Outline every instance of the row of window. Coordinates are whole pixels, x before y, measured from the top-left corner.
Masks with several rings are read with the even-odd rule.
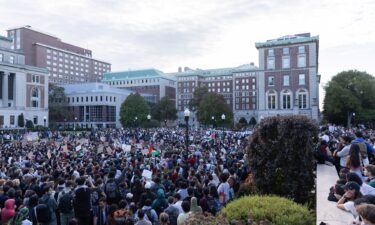
[[[236,85],[235,88],[235,90],[250,90],[250,85],[241,85],[243,86]],[[256,89],[256,85],[254,84],[251,86],[252,90],[255,90]]]
[[[298,55],[297,58],[297,67],[301,68],[302,67],[306,67],[306,55]],[[283,56],[282,59],[282,69],[289,69],[290,67],[290,56]],[[267,60],[267,69],[275,69],[275,57],[268,57]]]
[[[298,46],[298,54],[305,54],[306,49],[305,46]],[[283,55],[289,55],[290,53],[290,49],[287,47],[285,47],[282,49]],[[274,51],[274,49],[268,49],[268,56],[275,56]]]
[[[101,102],[105,99],[106,102],[116,102],[116,97],[114,96],[87,96],[83,97],[84,96],[80,97],[67,97],[68,104],[69,103],[73,103],[86,102],[96,102],[100,101]]]
[[[299,74],[298,79],[298,85],[306,85],[305,76],[305,74]],[[290,86],[290,75],[283,75],[283,86]],[[269,76],[268,79],[268,86],[275,86],[275,76]]]
[[[54,51],[56,50],[47,49],[47,58],[51,58],[51,55],[49,54],[53,54],[54,56],[53,60],[57,60],[56,56],[64,57],[65,58],[65,62],[67,62],[67,59],[69,59],[86,63],[89,63],[89,60],[82,57],[75,56],[70,54]],[[109,64],[99,62],[95,61],[94,60],[94,65],[98,65],[100,67],[108,68],[110,67]],[[73,63],[75,62],[71,61],[72,64],[75,64]],[[83,65],[82,63],[81,65]]]
[[[106,82],[110,85],[121,85],[136,84],[155,83],[159,83],[159,79],[138,79],[136,80],[132,80],[128,81],[130,80],[124,81],[112,81]],[[174,81],[173,84],[174,86]]]
[[[236,110],[240,110],[240,105],[241,107],[241,109],[244,110],[256,109],[256,104],[254,103],[252,104],[236,104],[235,107]],[[251,106],[253,107],[250,107]]]
[[[292,109],[293,105],[298,106],[299,109],[307,109],[308,107],[308,94],[307,90],[303,89],[301,89],[295,93],[296,97],[296,98],[293,102],[292,93],[290,90],[285,90],[281,92],[280,99],[280,106],[278,103],[278,96],[276,91],[274,90],[267,92],[266,97],[266,101],[267,109]]]
[[[13,64],[15,63],[15,56],[10,55],[7,62]],[[0,53],[0,62],[5,62],[5,57],[3,53]]]

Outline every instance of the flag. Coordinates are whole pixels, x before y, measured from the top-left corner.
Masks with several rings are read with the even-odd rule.
[[[155,150],[152,146],[149,146],[149,149],[148,154],[157,155],[159,154],[159,152]]]

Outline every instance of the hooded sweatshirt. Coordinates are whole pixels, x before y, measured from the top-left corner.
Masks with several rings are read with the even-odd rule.
[[[13,199],[9,199],[5,201],[5,207],[1,212],[1,218],[2,224],[5,224],[6,222],[14,217],[16,213],[15,212],[14,205],[15,207],[15,200]]]
[[[165,198],[165,194],[163,189],[159,189],[157,192],[157,197],[154,201],[152,205],[152,208],[159,214],[165,210],[168,206],[168,203]]]

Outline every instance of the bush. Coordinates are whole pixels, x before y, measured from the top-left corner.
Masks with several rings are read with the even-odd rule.
[[[243,197],[229,203],[221,212],[226,215],[230,221],[238,220],[243,221],[246,223],[251,224],[254,222],[258,223],[262,221],[269,221],[265,224],[276,225],[313,225],[315,222],[315,215],[308,210],[307,207],[298,204],[290,200],[284,198],[273,196],[249,196],[247,197]]]
[[[255,129],[251,137],[247,151],[249,163],[252,169],[253,179],[255,185],[261,194],[275,194],[279,196],[283,196],[302,204],[315,200],[311,198],[311,192],[314,187],[314,179],[315,177],[313,172],[315,168],[313,161],[313,151],[318,141],[318,126],[311,120],[303,116],[277,116],[262,120]]]
[[[220,215],[215,217],[211,215],[197,214],[193,214],[189,216],[189,218],[182,224],[185,225],[226,225],[230,224],[227,219],[227,218],[222,215]]]
[[[27,120],[26,123],[26,128],[29,129],[33,129],[34,127],[34,125],[32,121],[31,120]]]

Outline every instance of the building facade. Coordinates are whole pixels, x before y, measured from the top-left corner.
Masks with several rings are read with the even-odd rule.
[[[46,69],[25,65],[25,57],[21,51],[12,49],[11,47],[13,40],[6,37],[0,36],[0,128],[14,128],[18,127],[18,123],[19,115],[23,114],[25,120],[30,120],[35,125],[48,126],[48,72]]]
[[[253,117],[258,121],[266,117],[281,115],[304,115],[310,118],[318,120],[319,114],[319,89],[320,77],[318,69],[319,37],[307,34],[301,34],[291,35],[268,41],[255,44],[259,54],[259,67],[255,67],[253,63],[231,68],[207,69],[209,70],[197,69],[192,69],[185,67],[183,72],[180,67],[178,72],[169,75],[176,76],[177,82],[176,106],[178,111],[179,120],[183,119],[183,112],[185,108],[189,108],[189,103],[193,97],[193,93],[196,88],[206,86],[209,92],[215,92],[223,95],[227,104],[233,109],[235,123],[242,117],[248,121]],[[191,122],[197,122],[193,113]]]
[[[58,123],[66,128],[74,128],[78,127],[85,128],[118,128],[122,126],[120,122],[120,109],[121,105],[129,94],[134,93],[130,90],[115,88],[103,83],[86,83],[84,84],[75,84],[61,85],[65,90],[65,95],[67,96],[68,106],[73,116],[70,118],[65,118]]]
[[[155,102],[166,96],[171,100],[175,102],[176,98],[176,81],[174,76],[169,76],[158,70],[154,69],[144,69],[140,70],[132,70],[119,72],[115,72],[105,73],[102,82],[114,87],[125,88],[141,94],[147,94],[146,101],[149,102]]]
[[[11,44],[11,49],[23,51],[25,58],[25,64],[38,67],[45,68],[49,71],[50,75],[49,82],[59,84],[94,82],[100,81],[103,77],[103,73],[111,71],[111,64],[104,61],[92,58],[92,51],[88,49],[69,44],[62,41],[57,37],[34,29],[29,26],[24,26],[7,30],[8,36],[12,41]]]
[[[227,68],[209,69],[205,70],[201,69],[192,69],[185,67],[184,71],[170,74],[176,76],[177,82],[177,102],[176,106],[178,111],[178,117],[180,121],[182,121],[184,108],[189,108],[189,104],[193,97],[193,93],[197,87],[207,87],[209,92],[214,92],[223,95],[226,102],[232,109],[234,116],[234,120],[238,121],[242,116],[248,120],[252,117],[256,117],[257,105],[257,85],[258,69],[253,63],[247,64],[236,67]],[[197,124],[196,116],[193,112],[191,121],[193,124]]]
[[[260,118],[277,115],[303,115],[317,120],[319,116],[319,90],[320,76],[318,73],[319,37],[306,33],[286,36],[276,39],[264,42],[256,43],[255,45],[259,53],[259,105],[258,112]]]

